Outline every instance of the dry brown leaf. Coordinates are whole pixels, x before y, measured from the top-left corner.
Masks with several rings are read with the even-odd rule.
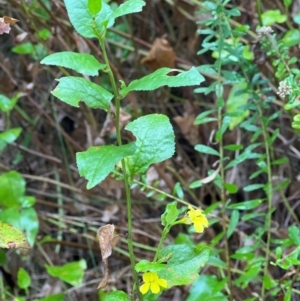
[[[17,23],[18,22],[20,21],[17,19],[16,19],[6,16],[3,17],[5,23],[8,24],[13,25]]]
[[[102,259],[106,259],[107,258],[111,255],[112,251],[112,242],[114,230],[115,226],[111,224],[107,224],[107,225],[100,227],[97,232],[99,241],[102,258]]]
[[[216,177],[219,174],[221,166],[220,164],[218,167],[212,174],[205,178],[201,179],[201,181],[204,185],[205,184],[212,182]]]
[[[91,50],[85,39],[75,32],[73,32],[73,37],[74,37],[77,48],[80,53],[91,53]]]
[[[103,212],[103,217],[102,215],[101,221],[105,223],[110,221],[115,214],[119,211],[119,206],[116,204],[112,204],[108,206],[107,206]]]
[[[183,135],[192,146],[194,146],[200,142],[199,135],[199,127],[198,125],[194,125],[195,117],[195,115],[191,115],[187,116],[183,116],[185,117],[179,116],[177,116],[173,118],[173,119],[179,127]]]
[[[101,130],[100,135],[101,138],[106,137],[116,132],[115,121],[114,114],[115,116],[115,108],[111,103],[110,109],[111,113],[109,114],[107,114],[106,119]],[[121,109],[120,114],[120,128],[122,129],[128,124],[131,119],[131,114],[128,113]]]
[[[122,192],[124,188],[124,184],[122,181],[118,181],[110,175],[105,179],[105,180],[101,182],[100,187],[102,189],[106,192],[107,195],[113,197],[113,198],[118,200],[121,199],[122,195]]]
[[[96,289],[100,289],[105,287],[107,283],[109,276],[109,271],[107,258],[111,255],[112,251],[113,243],[114,235],[113,237],[115,226],[111,224],[107,224],[107,225],[100,227],[97,232],[102,257],[102,261],[104,265],[105,269],[105,273],[104,277]]]
[[[141,63],[148,67],[151,71],[154,71],[162,67],[166,67],[173,68],[175,67],[175,54],[172,48],[167,40],[162,38],[156,38],[151,48],[149,53],[146,57],[141,60]]]

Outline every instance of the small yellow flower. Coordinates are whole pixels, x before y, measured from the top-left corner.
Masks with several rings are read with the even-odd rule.
[[[165,288],[167,288],[167,282],[165,279],[159,278],[158,274],[155,272],[147,272],[143,274],[143,279],[144,283],[140,286],[140,291],[143,295],[147,293],[149,290],[150,289],[153,294],[155,294],[159,293],[161,289],[160,287]]]
[[[206,217],[200,209],[195,209],[191,206],[189,206],[189,211],[185,214],[187,215],[183,218],[183,222],[186,224],[194,224],[195,231],[198,233],[202,233],[204,230],[204,228],[208,227],[208,221]]]

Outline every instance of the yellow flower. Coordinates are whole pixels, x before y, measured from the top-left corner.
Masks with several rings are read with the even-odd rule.
[[[198,233],[202,233],[203,232],[205,227],[208,227],[208,221],[206,217],[200,209],[195,209],[191,206],[189,206],[189,211],[187,212],[185,217],[183,218],[183,222],[187,224],[194,224],[195,231]]]
[[[157,294],[162,289],[159,287],[167,288],[167,282],[165,279],[159,278],[158,274],[155,272],[147,272],[143,274],[143,279],[144,283],[140,286],[140,291],[142,294],[146,294],[149,290],[150,288],[152,293]]]

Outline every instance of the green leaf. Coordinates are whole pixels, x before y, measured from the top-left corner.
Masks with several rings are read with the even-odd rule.
[[[166,265],[161,263],[155,262],[150,262],[147,260],[142,260],[135,265],[135,270],[138,272],[148,272],[146,271],[153,272],[157,272],[166,267]]]
[[[88,8],[89,10],[93,15],[98,13],[101,10],[102,6],[102,0],[88,0]]]
[[[292,300],[292,287],[288,287],[287,285],[284,295],[284,297],[283,301],[288,301]]]
[[[196,118],[194,122],[195,125],[197,125],[213,121],[216,121],[217,119],[218,118],[210,117],[206,117],[209,115],[216,112],[216,110],[214,109],[210,110],[207,110],[199,114]]]
[[[261,145],[259,144],[261,143],[255,143],[257,144],[252,144],[247,147],[244,151],[244,152],[239,155],[239,156],[234,159],[228,164],[226,165],[225,169],[227,169],[237,165],[245,161],[246,160],[257,158],[258,158],[262,155],[256,153],[252,153],[252,150]]]
[[[36,35],[37,37],[43,40],[48,40],[51,36],[52,35],[50,30],[46,29],[48,28],[44,28],[40,30],[36,33]]]
[[[262,200],[260,199],[256,199],[254,200],[241,202],[241,203],[232,204],[228,206],[228,209],[247,210],[250,210],[255,208],[259,206],[262,202]]]
[[[300,33],[298,29],[289,29],[291,30],[287,31],[282,40],[285,46],[290,47],[297,45],[300,43]]]
[[[293,225],[288,228],[289,237],[293,240],[294,244],[299,247],[300,245],[300,229],[297,227]]]
[[[147,91],[154,90],[165,85],[171,87],[189,86],[198,85],[204,81],[204,77],[199,73],[195,67],[193,67],[188,71],[183,71],[175,69],[165,68],[161,68],[150,74],[140,79],[135,80],[130,83],[127,87],[123,87],[120,91],[120,96],[125,97],[130,91]],[[176,75],[168,75],[171,71],[176,71],[180,73]]]
[[[228,299],[222,292],[226,284],[227,280],[228,279],[224,279],[221,281],[219,281],[216,276],[208,275],[202,275],[194,282],[189,290],[189,294],[186,300],[187,301],[191,301],[208,300],[208,295],[210,300],[221,301],[227,301]]]
[[[249,114],[249,110],[244,110],[239,108],[241,107],[247,103],[249,98],[250,97],[248,93],[237,93],[244,90],[247,88],[247,83],[243,82],[235,85],[234,85],[230,91],[226,104],[226,109],[227,113],[238,113],[238,116],[232,116],[230,120],[229,129],[232,130],[244,120]]]
[[[232,145],[228,145],[224,146],[224,149],[231,151],[235,151],[243,149],[243,146],[239,144],[230,144]]]
[[[111,292],[106,295],[104,301],[128,301],[130,300],[126,293],[122,291],[113,291],[115,292]]]
[[[23,43],[13,47],[12,50],[12,52],[19,54],[30,54],[34,53],[35,49],[34,45],[32,43],[28,42],[24,43]]]
[[[177,198],[183,199],[184,197],[184,193],[180,183],[178,182],[174,185],[173,192],[174,196],[175,194],[179,197]]]
[[[15,248],[20,249],[18,248],[25,249],[29,249],[30,247],[23,232],[9,224],[1,222],[0,223],[0,248]]]
[[[252,184],[250,185],[249,185],[243,188],[243,190],[247,192],[256,190],[261,189],[265,187],[265,184]]]
[[[220,156],[219,152],[211,147],[205,145],[199,144],[195,146],[195,150],[202,153],[207,154],[209,154],[214,155],[219,157]]]
[[[113,11],[113,18],[115,19],[121,16],[138,12],[142,11],[142,7],[146,4],[144,1],[140,0],[127,0],[126,2],[122,4]]]
[[[300,107],[300,101],[294,101],[292,104],[290,103],[285,104],[284,107],[285,110],[291,110],[291,109]]]
[[[268,10],[261,15],[263,24],[265,26],[271,26],[276,23],[283,23],[287,20],[287,16],[282,14],[281,13],[279,9],[275,9],[277,10]]]
[[[263,213],[250,213],[248,214],[244,214],[241,219],[243,221],[245,221],[257,219],[261,217],[264,218],[265,216],[265,214]]]
[[[199,276],[199,272],[200,268],[204,266],[207,261],[209,256],[209,252],[208,248],[199,248],[189,245],[181,244],[179,245],[170,245],[163,249],[159,253],[159,258],[164,257],[172,255],[170,259],[166,265],[166,268],[158,272],[159,277],[167,280],[168,288],[179,285],[187,285],[193,283]]]
[[[272,162],[271,164],[274,165],[279,165],[284,164],[289,162],[289,160],[287,157],[283,157],[273,161]]]
[[[25,232],[26,236],[27,239],[30,246],[33,246],[37,235],[38,231],[39,224],[36,212],[33,208],[28,208],[20,209],[17,207],[10,207],[0,212],[0,220],[2,221],[10,224]]]
[[[239,221],[239,211],[237,210],[233,210],[231,214],[231,215],[227,231],[227,238],[229,238],[232,234],[236,228]]]
[[[182,233],[179,233],[176,238],[174,242],[176,244],[183,244],[194,245],[194,243],[193,239],[190,235]]]
[[[18,286],[22,289],[26,289],[30,286],[31,282],[31,279],[29,275],[26,270],[22,267],[18,270],[17,279]]]
[[[243,47],[243,51],[242,54],[244,59],[249,60],[253,60],[254,58],[254,54],[252,50],[251,49],[250,45],[246,45]]]
[[[177,220],[179,213],[179,212],[177,208],[177,202],[173,202],[168,204],[167,203],[166,209],[162,216],[161,215],[162,225],[165,226],[170,225],[175,224],[173,223]]]
[[[220,141],[230,124],[231,123],[231,119],[233,119],[229,116],[225,116],[222,121],[222,123],[221,128],[217,131],[216,136],[216,141]]]
[[[7,207],[11,207],[20,205],[20,198],[24,196],[25,190],[25,182],[21,175],[18,172],[14,171],[10,171],[10,172],[3,173],[0,177],[0,206]]]
[[[199,180],[197,180],[195,181],[190,184],[189,183],[189,188],[194,189],[198,188],[203,186],[203,183]]]
[[[102,6],[101,10],[96,13],[94,13],[99,7],[95,9],[93,7],[91,12],[88,5],[88,0],[64,0],[67,9],[68,15],[73,26],[78,33],[83,36],[87,38],[97,38],[97,34],[96,31],[102,35],[106,30],[106,29],[114,25],[115,18],[131,13],[139,12],[145,4],[145,2],[140,0],[128,0],[113,11],[107,3],[102,2]],[[95,28],[93,23],[93,22],[95,22]]]
[[[0,151],[1,151],[9,144],[15,141],[19,136],[22,130],[21,128],[12,128],[8,130],[7,130],[4,132],[0,133]]]
[[[39,225],[38,217],[36,211],[32,208],[26,208],[21,210],[20,215],[20,225],[22,230],[26,232],[26,236],[30,245],[33,246],[35,242],[36,237],[38,233]]]
[[[298,13],[293,16],[293,21],[297,24],[299,25],[300,23],[300,13]]]
[[[207,264],[211,266],[218,267],[216,268],[226,269],[227,265],[223,260],[218,257],[214,256],[211,255],[208,260]],[[220,238],[222,238],[221,236]],[[216,245],[215,243],[214,245]]]
[[[27,300],[21,297],[16,297],[15,296],[14,301],[27,301]]]
[[[291,180],[292,179],[288,178],[284,180],[274,187],[274,191],[277,191],[284,190],[288,187],[291,182]]]
[[[6,265],[7,263],[6,252],[4,250],[0,249],[0,265]],[[1,225],[0,227],[1,229]]]
[[[29,208],[33,206],[36,202],[36,199],[34,197],[30,196],[24,196],[20,198],[20,203],[23,209],[24,208]]]
[[[76,153],[76,159],[79,172],[80,175],[83,176],[88,180],[87,189],[91,189],[106,178],[110,172],[114,169],[114,167],[119,161],[128,156],[132,156],[136,149],[135,143],[133,142],[126,145],[118,146],[112,146],[90,147],[87,151],[81,152]]]
[[[108,111],[109,109],[110,102],[113,97],[111,93],[100,86],[83,78],[70,76],[58,79],[59,84],[56,87],[52,92],[52,94],[61,100],[68,104],[72,106],[79,107],[79,102],[81,101],[85,102],[88,107],[93,108],[98,108],[103,110]]]
[[[0,111],[2,111],[6,113],[10,112],[15,106],[17,102],[17,101],[22,95],[21,93],[17,93],[15,96],[10,99],[4,95],[0,94]]]
[[[67,10],[68,15],[73,26],[78,33],[84,37],[89,38],[97,38],[96,34],[93,27],[93,19],[95,20],[96,28],[101,32],[105,30],[114,24],[114,18],[111,17],[113,12],[109,5],[104,2],[102,4],[102,9],[98,13],[94,15],[89,11],[88,6],[88,0],[64,0]]]
[[[106,66],[106,64],[103,64],[97,61],[95,57],[89,54],[81,53],[70,52],[66,51],[67,52],[60,52],[52,54],[44,58],[41,62],[41,64],[59,66],[72,69],[79,73],[87,75],[94,76],[98,75],[98,70],[103,70]]]
[[[235,184],[229,183],[225,183],[225,185],[224,185],[226,190],[231,194],[235,194],[238,190],[238,188]]]
[[[79,286],[82,282],[84,274],[84,271],[87,267],[85,259],[81,259],[80,261],[68,263],[62,266],[53,266],[45,265],[48,274],[53,277],[56,277],[65,282],[73,286]]]
[[[4,112],[9,112],[13,107],[12,102],[11,104],[11,99],[10,99],[4,95],[0,94],[0,110]]]
[[[131,179],[136,174],[141,174],[145,173],[151,164],[161,162],[169,158],[174,154],[175,148],[175,138],[172,126],[167,116],[160,114],[151,114],[149,115],[143,116],[128,124],[124,129],[131,131],[136,138],[136,152],[131,156],[127,158],[127,164]]]
[[[234,282],[235,285],[240,286],[242,287],[240,288],[244,288],[252,281],[260,279],[259,277],[259,273],[260,273],[262,268],[260,263],[260,265],[254,265],[247,269],[244,269],[242,276],[241,276],[237,279]]]
[[[66,300],[63,298],[65,297],[63,293],[60,293],[56,294],[50,295],[46,297],[41,299],[35,300],[33,301],[62,301]]]

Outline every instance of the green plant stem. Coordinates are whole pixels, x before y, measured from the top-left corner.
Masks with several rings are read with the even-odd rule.
[[[156,262],[158,255],[159,252],[161,248],[166,236],[169,232],[170,231],[170,227],[168,224],[163,230],[158,246],[154,257],[153,262]]]
[[[223,165],[224,154],[223,150],[224,148],[223,143],[223,139],[221,138],[219,142],[220,164],[220,175],[222,183],[221,188],[221,196],[222,208],[221,212],[222,216],[222,228],[224,233],[225,245],[225,257],[227,265],[227,276],[228,280],[229,296],[229,300],[232,301],[233,299],[232,293],[233,291],[232,287],[231,272],[230,258],[229,243],[227,237],[227,226],[226,219],[227,221],[226,210],[226,192],[224,182],[225,176],[224,163]],[[222,109],[218,109],[218,127],[220,130],[222,123]]]
[[[130,190],[128,174],[126,170],[126,164],[123,158],[121,161],[124,179],[127,208],[128,235],[128,249],[130,257],[131,266],[134,279],[134,287],[137,294],[140,300],[143,300],[142,296],[138,288],[138,276],[135,270],[135,259],[132,240],[133,229],[132,226],[132,206]],[[107,66],[107,72],[109,76],[114,95],[115,100],[116,116],[115,115],[116,121],[116,126],[117,142],[120,147],[122,144],[120,124],[120,117],[121,99],[118,92],[114,75],[110,66],[109,61],[106,50],[105,43],[104,39],[99,36],[99,40],[101,48],[103,54],[103,58]],[[134,300],[134,294],[132,294],[132,300]]]
[[[256,0],[256,4],[258,17],[260,27],[261,26],[263,26],[262,18],[261,14],[262,16],[261,4],[260,0]]]
[[[0,294],[1,300],[6,300],[4,299],[5,295],[4,288],[3,277],[0,277]]]
[[[262,110],[259,104],[257,105],[261,120],[262,131],[264,139],[264,145],[266,154],[267,168],[268,183],[266,188],[266,192],[268,200],[268,211],[266,215],[266,224],[267,239],[266,246],[265,263],[263,275],[263,278],[266,276],[268,272],[268,265],[270,254],[271,232],[270,230],[271,226],[272,204],[273,193],[272,180],[271,159],[269,146],[268,143],[268,134],[266,126],[263,120],[263,115]],[[265,293],[266,289],[265,285],[266,281],[263,279],[262,284],[261,296],[261,300],[265,300]]]
[[[220,135],[219,143],[220,163],[221,190],[220,196],[222,204],[222,208],[221,212],[222,218],[222,227],[224,235],[225,245],[225,258],[227,266],[227,272],[229,296],[229,300],[233,301],[233,291],[231,271],[230,258],[229,242],[227,236],[227,231],[226,200],[225,177],[224,158],[224,154],[223,135],[221,132]],[[216,96],[216,105],[218,108],[218,131],[222,130],[223,114],[224,102],[223,97],[222,78],[221,74],[222,68],[222,62],[219,58],[218,64],[218,69],[217,71],[218,75],[217,79]],[[227,19],[224,20],[222,13],[220,13],[219,20],[219,35],[220,39],[225,39],[223,31],[222,26],[225,22],[229,26]],[[223,43],[219,43],[218,50],[220,59],[222,57]]]

